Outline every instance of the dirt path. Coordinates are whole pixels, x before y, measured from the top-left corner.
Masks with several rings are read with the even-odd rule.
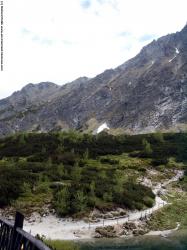
[[[78,221],[74,221],[71,219],[67,219],[59,218],[53,215],[51,215],[38,219],[35,218],[32,223],[26,221],[24,225],[24,230],[30,232],[34,235],[38,234],[40,235],[44,235],[48,238],[55,239],[64,239],[62,240],[69,239],[89,239],[93,237],[96,227],[101,226],[113,225],[117,224],[122,224],[128,221],[134,221],[140,219],[140,218],[151,214],[155,211],[159,209],[167,204],[167,202],[162,200],[158,195],[158,193],[163,191],[165,186],[171,183],[179,180],[183,175],[183,171],[176,171],[176,175],[172,178],[168,180],[161,184],[160,183],[154,187],[153,191],[156,196],[155,200],[155,204],[152,208],[141,211],[134,211],[129,213],[126,217],[115,219],[106,219],[96,223],[90,223],[92,224],[87,223],[82,220]]]

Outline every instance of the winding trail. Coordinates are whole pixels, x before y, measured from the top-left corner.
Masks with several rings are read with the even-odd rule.
[[[54,239],[71,240],[80,238],[81,239],[88,239],[92,238],[95,232],[95,228],[99,226],[106,226],[111,225],[122,224],[128,221],[134,221],[151,214],[155,211],[166,205],[168,203],[160,198],[157,194],[164,190],[164,187],[171,183],[179,180],[183,176],[184,172],[177,170],[175,176],[169,180],[165,181],[164,183],[160,183],[155,186],[153,190],[156,196],[155,199],[155,204],[152,208],[140,211],[134,211],[129,213],[128,216],[116,219],[106,219],[99,222],[89,224],[83,221],[84,220],[74,221],[71,219],[67,219],[59,218],[54,215],[49,215],[45,217],[39,218],[35,218],[32,223],[25,220],[24,229],[25,231],[30,232],[35,235],[37,234],[44,235],[48,238]]]

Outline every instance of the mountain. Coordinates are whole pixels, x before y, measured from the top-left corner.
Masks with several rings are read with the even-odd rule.
[[[163,129],[169,129],[187,123],[187,24],[181,31],[174,34],[170,34],[153,41],[142,49],[138,55],[116,68],[107,70],[93,78],[82,77],[70,83],[60,86],[49,82],[36,84],[28,84],[20,91],[14,93],[10,97],[0,100],[0,135],[2,136],[19,131],[44,131],[65,130],[71,128],[83,131],[100,131],[102,127],[108,129],[112,132],[120,131],[134,133],[150,132]]]

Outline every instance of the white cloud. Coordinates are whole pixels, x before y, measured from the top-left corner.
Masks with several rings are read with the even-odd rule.
[[[151,41],[153,37],[157,38],[162,35],[180,30],[186,23],[186,18],[187,0],[166,0],[106,0],[52,0],[4,0],[4,20],[5,18],[4,33],[4,72],[0,72],[0,98],[6,96],[30,82],[36,83],[42,81],[50,81],[62,84],[84,75],[91,77],[103,71],[108,68],[115,67],[122,63],[139,52],[142,46]]]

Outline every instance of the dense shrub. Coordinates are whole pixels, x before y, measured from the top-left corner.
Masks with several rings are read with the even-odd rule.
[[[156,158],[158,159],[153,159],[151,162],[153,166],[166,165],[168,163],[168,159],[166,158]]]
[[[27,171],[21,170],[17,168],[11,167],[7,167],[5,168],[1,167],[0,170],[0,207],[7,206],[5,205],[10,205],[13,200],[17,199],[24,190],[23,191],[24,182],[32,182],[33,178],[30,178],[31,176]]]
[[[108,158],[101,158],[100,161],[102,163],[108,163],[113,165],[114,164],[119,164],[119,160],[112,159]]]
[[[153,206],[155,196],[151,189],[147,187],[140,184],[137,184],[129,182],[125,184],[124,185],[124,189],[122,193],[116,193],[114,199],[116,203],[121,203],[119,204],[124,205],[131,209],[138,209],[144,206],[150,206],[151,203]]]

